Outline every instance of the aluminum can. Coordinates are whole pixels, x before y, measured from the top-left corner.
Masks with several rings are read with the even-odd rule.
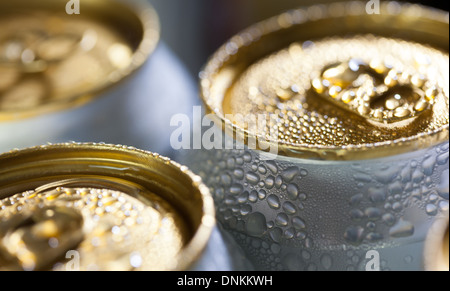
[[[255,25],[232,38],[210,60],[200,75],[202,96],[208,115],[234,146],[190,152],[184,163],[201,176],[210,189],[215,200],[218,220],[244,250],[257,270],[424,270],[424,245],[430,228],[440,215],[448,215],[449,160],[448,123],[448,13],[418,5],[383,2],[378,13],[368,13],[365,1],[312,6],[290,11]],[[248,121],[230,120],[235,115],[269,114],[275,122],[251,129]],[[270,145],[277,149],[277,155],[269,155]]]
[[[160,34],[158,16],[148,1],[124,0],[80,1],[79,14],[69,4],[77,1],[54,0],[38,1],[19,0],[15,1],[1,1],[0,9],[0,152],[48,143],[75,142],[101,142],[130,145],[170,156],[171,150],[169,145],[170,119],[171,114],[191,110],[196,94],[195,82],[189,76],[182,65],[163,43],[157,46]]]
[[[220,269],[211,263],[211,253],[206,250],[217,245],[217,237],[213,246],[209,246],[215,226],[214,204],[208,189],[199,178],[185,167],[159,155],[129,147],[100,144],[78,144],[72,143],[36,147],[0,155],[0,231],[2,239],[0,247],[0,270],[99,270],[123,271],[136,270],[155,271]],[[209,261],[209,267],[205,267],[204,260]]]

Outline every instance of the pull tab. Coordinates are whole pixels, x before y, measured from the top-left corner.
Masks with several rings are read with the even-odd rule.
[[[438,87],[433,85],[421,75],[414,75],[391,68],[373,61],[370,65],[360,60],[352,59],[350,61],[334,64],[325,68],[321,73],[320,77],[316,78],[312,81],[312,87],[318,95],[342,108],[352,112],[364,118],[371,123],[381,127],[401,127],[406,126],[424,113],[432,109],[435,99],[441,92]]]
[[[19,213],[14,215],[7,220],[0,223],[0,233],[3,237],[0,243],[0,262],[14,269],[31,271],[40,270],[51,267],[54,263],[65,256],[66,252],[77,247],[77,246],[83,239],[83,217],[79,212],[73,209],[62,206],[49,206],[41,208],[37,207],[32,211],[25,213]]]

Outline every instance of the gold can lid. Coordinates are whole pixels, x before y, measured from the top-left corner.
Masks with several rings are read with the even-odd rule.
[[[254,26],[234,37],[214,55],[201,75],[202,96],[208,110],[240,136],[264,138],[266,143],[277,143],[280,155],[299,157],[338,160],[368,159],[394,155],[425,148],[448,141],[449,111],[448,13],[421,6],[391,2],[384,2],[380,14],[367,14],[365,2],[350,2],[316,6],[290,11]],[[271,121],[266,126],[250,128],[247,120],[230,120],[234,116],[257,116],[272,115]]]
[[[143,270],[148,271],[187,270],[197,262],[206,246],[215,223],[213,201],[206,186],[202,184],[201,179],[193,174],[186,168],[158,155],[121,146],[86,144],[67,144],[46,146],[0,155],[2,166],[0,183],[0,270],[90,270],[113,271]]]
[[[0,121],[27,117],[81,105],[96,97],[102,92],[121,81],[139,68],[155,48],[159,38],[159,25],[156,13],[147,1],[122,1],[118,0],[90,1],[80,3],[80,14],[67,15],[66,1],[47,0],[43,1],[17,0],[19,1],[1,1],[0,6]]]

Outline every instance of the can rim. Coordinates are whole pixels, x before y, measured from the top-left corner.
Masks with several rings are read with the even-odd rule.
[[[143,156],[153,160],[158,164],[172,169],[176,171],[189,181],[189,186],[196,190],[200,195],[202,206],[202,213],[200,221],[193,233],[192,238],[186,243],[181,251],[170,265],[169,271],[183,271],[188,270],[193,267],[199,260],[203,254],[211,237],[213,230],[216,225],[214,201],[209,189],[202,181],[201,177],[195,174],[186,167],[168,158],[152,152],[138,149],[129,146],[100,143],[61,143],[59,144],[50,144],[11,151],[6,153],[0,154],[0,163],[3,169],[4,162],[14,160],[23,157],[34,155],[39,151],[44,156],[50,151],[56,151],[61,150],[65,153],[70,152],[76,153],[80,150],[97,153],[107,151],[115,151],[115,154],[124,153],[137,158]],[[8,168],[2,170],[0,167],[1,173],[9,172]],[[118,155],[117,161],[122,161]]]
[[[225,132],[235,134],[247,143],[249,139],[256,142],[256,150],[266,152],[275,145],[278,149],[278,155],[290,158],[300,158],[324,160],[364,160],[382,158],[401,154],[411,151],[415,151],[428,148],[442,143],[449,140],[449,124],[430,132],[417,134],[413,136],[389,141],[357,145],[337,146],[330,146],[303,144],[295,144],[283,141],[268,140],[236,125],[225,117],[220,108],[214,102],[215,98],[221,100],[229,86],[234,80],[227,80],[218,93],[211,93],[211,87],[214,82],[214,78],[240,50],[257,42],[264,37],[308,22],[337,17],[323,5],[317,4],[288,11],[258,23],[239,33],[229,40],[212,55],[200,73],[199,77],[201,98],[206,109],[206,113],[211,115],[216,124],[220,124],[225,128]],[[449,13],[439,9],[422,5],[392,1],[386,1],[381,4],[382,14],[397,17],[404,14],[408,17],[417,17],[418,10],[421,18],[449,25]],[[350,1],[348,2],[333,2],[329,5],[341,6],[346,12],[338,17],[353,16],[369,16],[365,10],[366,2],[360,1]],[[307,19],[296,20],[289,16],[297,14],[304,15]],[[290,17],[292,22],[287,24],[278,20],[285,16]],[[232,50],[228,49],[229,43],[236,47]],[[247,38],[246,42],[235,40]],[[378,15],[369,15],[374,18]]]
[[[160,40],[161,31],[159,18],[157,13],[153,6],[148,1],[140,0],[109,0],[123,5],[129,8],[130,12],[134,14],[142,26],[143,30],[143,35],[138,46],[134,52],[130,65],[124,68],[118,69],[114,72],[115,78],[108,78],[107,82],[103,82],[98,86],[92,89],[82,92],[77,93],[72,96],[59,101],[46,104],[30,109],[7,111],[0,111],[0,122],[5,121],[18,120],[51,113],[80,107],[100,97],[105,92],[132,76],[135,72],[139,70],[154,52]]]

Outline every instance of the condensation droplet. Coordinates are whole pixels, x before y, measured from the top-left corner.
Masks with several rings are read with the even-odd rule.
[[[289,184],[287,187],[287,192],[290,200],[296,200],[298,198],[299,192],[298,186],[294,184]]]
[[[260,237],[267,231],[266,218],[264,215],[258,212],[256,212],[249,215],[246,225],[246,231],[248,235],[255,237]]]
[[[280,206],[280,201],[278,197],[279,196],[274,195],[270,195],[267,200],[268,203],[271,208],[275,209],[279,209],[281,205]]]
[[[248,173],[247,173],[245,177],[247,182],[251,184],[252,185],[257,185],[259,183],[260,179],[260,178],[257,174],[250,172]]]
[[[306,228],[306,225],[304,221],[299,217],[294,217],[292,220],[293,225],[295,229],[300,230],[302,230]]]
[[[275,220],[276,224],[279,226],[287,226],[289,221],[289,219],[287,215],[283,213],[279,213],[281,214],[278,214]]]
[[[282,229],[277,227],[272,229],[269,232],[270,237],[273,241],[277,243],[281,242],[282,237],[283,233]]]
[[[299,171],[298,167],[291,167],[283,171],[282,178],[283,176],[284,181],[289,183],[290,182],[300,173],[300,169]]]
[[[283,209],[287,214],[292,215],[296,214],[297,211],[295,205],[290,202],[285,202],[283,205]]]
[[[327,254],[324,254],[320,259],[322,267],[326,270],[330,270],[331,269],[333,264],[333,260],[331,256]]]
[[[411,222],[400,219],[390,230],[390,236],[396,238],[400,238],[409,237],[413,235],[415,231],[415,227],[414,226]]]
[[[438,213],[438,208],[433,204],[428,204],[426,207],[426,213],[431,216],[436,216]]]
[[[351,227],[347,228],[346,233],[345,231],[344,237],[349,243],[358,244],[362,242],[363,238],[364,228],[360,227],[361,226],[357,226],[355,227]]]

